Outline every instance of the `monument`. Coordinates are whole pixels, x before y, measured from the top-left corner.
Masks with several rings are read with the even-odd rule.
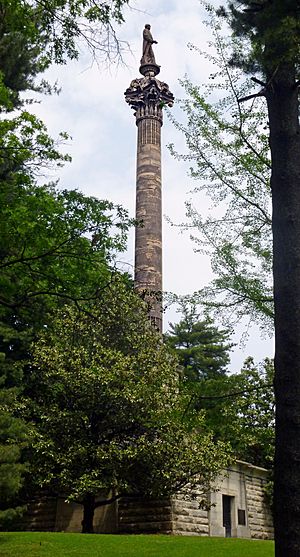
[[[199,509],[199,502],[193,498],[189,499],[180,494],[162,501],[151,501],[135,497],[124,497],[105,506],[99,506],[95,513],[94,526],[95,533],[171,533],[177,535],[194,535],[267,539],[273,539],[273,526],[270,508],[266,504],[266,488],[269,482],[269,472],[262,468],[237,460],[215,480],[215,488],[209,496],[210,510]],[[145,25],[143,36],[143,50],[140,71],[143,77],[132,81],[125,93],[126,100],[135,111],[136,122],[138,129],[137,152],[136,217],[142,225],[136,227],[135,262],[135,287],[149,298],[151,319],[157,330],[162,331],[162,317],[160,296],[162,288],[161,155],[161,127],[163,122],[162,109],[164,105],[172,106],[174,98],[167,85],[156,78],[161,69],[155,61],[152,45],[156,43],[152,36],[149,25]],[[82,525],[82,506],[75,502],[67,503],[64,496],[46,496],[29,502],[27,510],[21,520],[20,526],[21,530],[80,532]],[[202,488],[198,497],[204,497]]]
[[[174,98],[167,84],[157,79],[160,69],[155,60],[153,45],[157,43],[152,37],[150,24],[146,24],[143,33],[143,48],[139,71],[143,77],[134,79],[125,93],[126,101],[134,111],[137,128],[137,162],[136,185],[136,216],[137,224],[135,234],[135,272],[134,281],[136,290],[144,297],[149,305],[149,314],[152,324],[158,331],[162,332],[162,206],[161,183],[161,127],[163,123],[163,106],[173,106]]]

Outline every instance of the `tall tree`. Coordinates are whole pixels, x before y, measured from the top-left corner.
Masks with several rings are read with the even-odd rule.
[[[198,55],[205,56],[212,68],[208,82],[195,85],[187,78],[181,81],[186,97],[179,102],[184,115],[178,122],[170,115],[174,124],[185,136],[187,152],[182,154],[176,152],[174,145],[169,146],[176,159],[189,161],[191,178],[196,182],[191,199],[186,204],[187,222],[178,225],[189,233],[197,252],[209,254],[215,279],[194,296],[228,326],[246,317],[248,321],[257,323],[265,330],[273,331],[274,317],[272,279],[272,233],[271,229],[270,160],[267,129],[265,124],[266,108],[262,98],[255,98],[250,105],[238,103],[238,99],[253,89],[253,82],[245,77],[242,71],[230,65],[231,49],[230,39],[224,35],[224,30],[214,12],[209,12],[208,23],[214,37],[212,52],[203,53],[195,47],[189,47]],[[208,196],[211,203],[205,215],[201,212],[202,200],[198,194]]]
[[[13,494],[22,483],[22,472],[24,468],[19,461],[20,451],[24,443],[26,427],[21,428],[19,422],[15,422],[10,412],[24,383],[25,362],[29,357],[29,345],[40,329],[50,323],[52,310],[67,303],[82,307],[101,295],[102,290],[109,284],[114,270],[114,255],[125,246],[126,232],[130,223],[126,211],[112,203],[85,196],[77,191],[61,191],[54,185],[37,186],[37,173],[42,167],[61,164],[68,158],[61,155],[41,122],[24,110],[19,116],[0,122],[0,169],[1,185],[0,198],[1,202],[0,237],[0,344],[1,366],[0,375],[1,397],[1,420],[3,452],[3,459],[0,463],[0,481],[4,481],[6,492],[11,485]],[[2,498],[2,507],[9,498],[6,493]],[[13,516],[11,509],[5,516]],[[17,439],[19,433],[19,451]]]
[[[1,457],[0,462],[1,522],[14,515],[12,499],[22,484],[22,474],[26,466],[20,459],[26,436],[26,426],[13,417],[11,412],[24,385],[24,359],[28,358],[29,344],[39,330],[49,322],[51,310],[68,302],[81,305],[100,296],[102,288],[109,283],[114,263],[110,256],[124,243],[127,217],[122,209],[107,202],[85,197],[78,192],[60,192],[54,185],[37,187],[37,177],[43,168],[62,165],[70,157],[61,155],[42,122],[24,110],[0,123],[0,177],[1,217],[0,264],[1,268],[0,291],[0,354],[1,360],[0,383],[1,390],[0,421]],[[53,62],[61,63],[78,56],[78,38],[85,39],[94,55],[121,56],[121,46],[114,32],[113,23],[122,23],[122,7],[127,1],[113,0],[109,3],[79,1],[2,0],[0,4],[0,111],[4,113],[23,106],[22,93],[31,90],[50,92],[54,89],[43,81],[37,83],[37,77]],[[61,139],[65,139],[67,134],[61,134]]]
[[[228,342],[229,332],[217,328],[209,318],[201,319],[194,305],[188,306],[181,303],[182,309],[183,317],[177,324],[170,324],[170,330],[165,336],[166,343],[174,350],[177,355],[179,363],[182,366],[185,380],[190,381],[199,381],[205,379],[211,379],[226,373],[230,359],[229,352],[232,345]]]
[[[300,191],[299,187],[300,173],[299,81],[300,24],[299,11],[300,5],[298,0],[262,0],[258,2],[251,0],[229,2],[228,11],[222,9],[221,13],[228,16],[228,20],[235,34],[246,40],[245,50],[234,53],[233,62],[248,72],[259,72],[259,78],[254,77],[262,89],[256,95],[265,97],[267,103],[270,133],[272,206],[274,300],[275,314],[275,380],[276,414],[275,482],[274,501],[275,523],[275,547],[276,557],[295,557],[299,555],[300,545],[300,429],[299,425],[300,403]]]
[[[9,502],[22,484],[22,473],[25,467],[20,460],[21,450],[25,443],[26,427],[12,417],[11,411],[18,403],[18,396],[26,384],[30,366],[30,344],[42,328],[50,325],[52,311],[67,304],[73,304],[78,308],[85,308],[96,299],[100,299],[104,289],[109,288],[114,272],[114,255],[124,244],[128,222],[125,211],[109,202],[88,198],[76,191],[59,191],[53,186],[21,186],[12,181],[2,183],[1,197],[0,286],[0,354],[1,360],[0,383],[0,436],[2,446],[0,464],[0,481],[5,487],[1,492],[2,518],[13,517],[11,505],[4,515],[4,502]],[[10,486],[12,490],[9,498],[8,493]]]
[[[25,416],[33,423],[32,434],[34,473],[37,483],[52,489],[55,494],[64,493],[70,501],[80,502],[84,506],[83,532],[92,532],[94,508],[109,503],[112,499],[105,500],[106,494],[113,488],[115,500],[125,494],[156,498],[169,496],[181,489],[192,495],[195,483],[202,487],[204,496],[210,487],[212,479],[228,461],[225,444],[218,442],[214,443],[210,432],[205,431],[202,413],[187,412],[187,398],[178,388],[176,361],[149,323],[145,305],[120,277],[116,277],[110,288],[105,290],[101,299],[91,307],[92,313],[79,313],[72,308],[65,308],[34,346],[34,361],[29,388],[31,397],[27,400]],[[102,501],[96,498],[103,494]]]

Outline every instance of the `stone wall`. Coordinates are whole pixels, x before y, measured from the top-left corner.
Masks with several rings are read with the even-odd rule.
[[[83,515],[83,506],[76,503],[67,503],[63,497],[41,497],[39,500],[35,500],[30,502],[20,522],[16,523],[13,527],[17,530],[34,531],[81,532]],[[94,522],[94,533],[117,533],[117,503],[113,504],[102,506],[95,509]]]
[[[273,529],[272,516],[265,499],[264,488],[268,480],[268,474],[267,470],[253,466],[247,463],[237,461],[216,480],[214,488],[209,497],[211,507],[209,511],[202,510],[197,500],[188,500],[180,494],[169,500],[151,501],[140,498],[123,498],[116,503],[97,508],[95,512],[94,527],[95,532],[102,533],[160,533],[182,535],[191,535],[267,539],[273,539]],[[75,503],[66,503],[63,497],[56,498],[42,498],[30,504],[28,510],[18,528],[24,530],[80,532],[83,512],[82,506]],[[224,509],[227,504],[227,515],[224,519]]]
[[[247,498],[249,527],[251,534],[251,538],[260,539],[273,539],[274,535],[273,521],[271,513],[266,503],[264,492],[264,488],[266,484],[266,476],[259,477],[257,470],[255,475],[248,473],[245,474],[245,479]]]
[[[37,531],[54,531],[57,512],[57,499],[53,497],[47,497],[45,496],[30,502],[27,506],[27,510],[18,522],[14,523],[14,530]]]
[[[118,504],[118,531],[121,533],[164,533],[168,534],[172,533],[172,504],[170,500],[163,500],[159,501],[155,500],[151,501],[140,498],[122,498]]]
[[[197,501],[186,500],[184,497],[178,496],[172,500],[172,533],[176,535],[192,535],[209,536],[209,528],[208,513],[206,510],[200,509]]]

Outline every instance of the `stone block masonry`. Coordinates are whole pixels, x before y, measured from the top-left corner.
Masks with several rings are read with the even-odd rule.
[[[118,531],[121,533],[161,533],[168,534],[172,533],[172,504],[170,500],[154,500],[150,501],[142,498],[129,498],[120,499],[118,507]]]
[[[273,526],[272,515],[266,501],[264,489],[268,480],[268,471],[250,464],[237,461],[216,480],[215,489],[208,496],[212,506],[209,511],[201,509],[197,500],[188,499],[179,494],[170,499],[156,501],[130,497],[123,498],[113,504],[98,508],[95,514],[95,532],[102,533],[159,533],[181,535],[230,537],[263,539],[273,539]],[[63,497],[55,498],[43,497],[29,505],[28,510],[17,528],[24,530],[37,530],[77,532],[81,530],[82,512],[82,506],[72,503],[66,503]]]
[[[264,489],[268,481],[268,471],[244,462],[237,461],[216,480],[214,490],[208,496],[211,506],[209,511],[199,508],[198,500],[190,500],[179,494],[168,500],[162,501],[148,501],[143,499],[129,498],[123,499],[119,502],[118,515],[118,532],[131,533],[162,533],[180,535],[228,537],[263,539],[273,539],[274,534],[273,527],[272,515],[266,501]],[[224,511],[224,503],[228,511],[227,517]]]
[[[249,526],[252,538],[259,539],[273,539],[274,535],[274,532],[272,516],[266,502],[264,491],[264,489],[266,482],[264,478],[246,474],[245,477],[246,492],[247,496],[248,518]]]
[[[189,501],[179,495],[172,500],[172,533],[176,535],[192,535],[209,536],[209,526],[208,513],[206,510],[200,509],[197,501]]]

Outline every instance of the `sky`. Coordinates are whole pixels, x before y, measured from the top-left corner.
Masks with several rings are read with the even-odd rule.
[[[142,32],[145,24],[150,22],[153,38],[159,42],[154,47],[156,61],[162,67],[158,78],[168,84],[176,99],[182,98],[185,94],[178,80],[186,75],[196,84],[206,81],[212,69],[204,58],[187,47],[190,42],[206,52],[211,37],[209,28],[202,23],[206,16],[203,5],[197,0],[137,0],[131,2],[131,8],[125,8],[125,23],[117,29],[120,39],[129,43],[131,49],[123,52],[124,64],[114,64],[108,69],[94,62],[83,46],[79,60],[69,62],[64,66],[53,66],[46,76],[50,82],[58,81],[61,94],[44,98],[33,109],[45,122],[51,135],[55,137],[62,131],[66,131],[73,137],[64,148],[72,157],[72,162],[50,178],[60,178],[60,186],[64,188],[77,188],[85,193],[123,205],[134,217],[135,205],[136,140],[136,127],[133,112],[125,102],[124,93],[132,79],[140,77],[138,69],[142,52]],[[163,218],[163,274],[164,290],[178,294],[191,294],[209,283],[212,277],[209,258],[194,252],[194,246],[187,233],[181,233],[176,226],[171,226],[167,219],[174,223],[186,222],[184,202],[192,198],[191,190],[197,185],[188,175],[186,163],[176,161],[168,151],[167,145],[172,142],[180,153],[185,152],[184,139],[165,115],[162,131],[162,163],[163,213],[167,218]],[[258,361],[273,354],[273,341],[267,338],[261,339],[258,328],[250,329],[247,344],[239,345],[244,329],[239,327],[233,339],[237,344],[232,356],[231,371],[238,372],[245,358],[251,354]],[[124,268],[133,272],[134,242],[133,233],[129,237],[127,252],[121,256]],[[168,329],[168,323],[178,321],[180,317],[174,306],[166,312],[163,328]],[[197,206],[205,213],[210,202],[204,196],[197,199]],[[172,111],[178,120],[185,119],[176,102]]]

